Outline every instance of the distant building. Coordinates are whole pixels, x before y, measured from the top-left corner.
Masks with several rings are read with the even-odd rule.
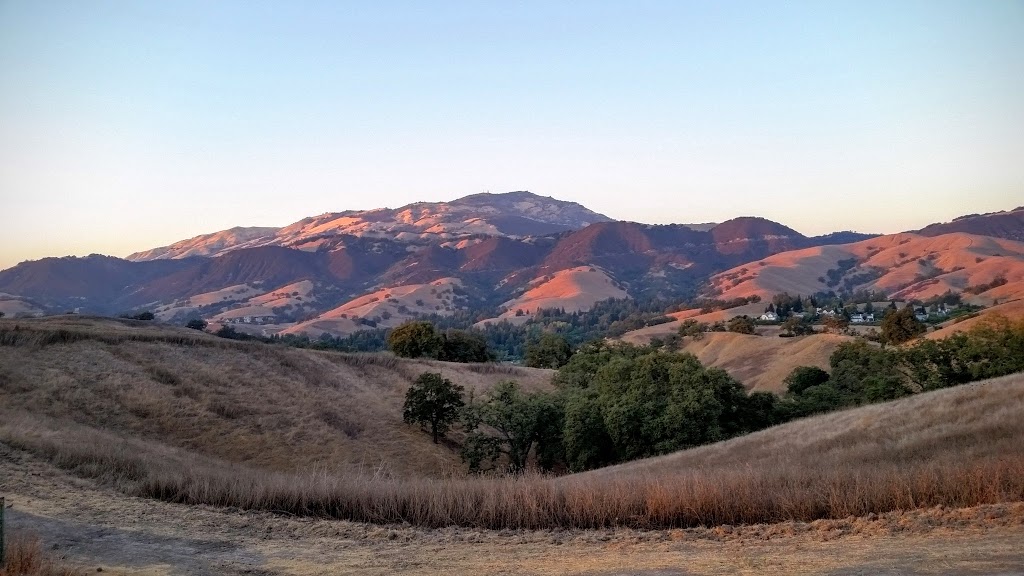
[[[770,322],[778,321],[778,317],[776,313],[770,311],[766,312],[760,316],[760,320],[765,321],[772,321]]]

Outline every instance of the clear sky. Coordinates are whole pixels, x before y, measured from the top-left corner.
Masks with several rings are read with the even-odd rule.
[[[43,256],[98,253],[119,255],[238,225],[283,225],[324,212],[444,200],[484,191],[524,190],[577,202],[615,218],[654,223],[719,221],[741,215],[764,215],[810,235],[840,229],[893,233],[966,213],[1002,210],[1024,204],[1024,1],[660,2],[397,2],[0,0],[0,268]]]

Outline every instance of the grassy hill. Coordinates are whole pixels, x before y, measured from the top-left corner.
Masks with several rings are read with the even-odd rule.
[[[406,384],[424,369],[436,369],[475,391],[511,376],[532,389],[546,388],[550,372],[397,360],[388,356],[331,354],[222,340],[186,330],[170,330],[140,323],[70,317],[0,323],[0,443],[30,452],[80,476],[101,480],[128,494],[192,504],[206,504],[385,523],[502,528],[672,527],[840,518],[932,506],[965,506],[1024,501],[1024,374],[921,394],[896,401],[800,420],[721,443],[576,475],[557,477],[439,477],[456,462],[449,447],[432,445],[426,435],[401,424],[398,411]]]
[[[405,391],[421,372],[434,371],[478,394],[504,380],[514,380],[530,391],[549,387],[552,371],[484,364],[474,365],[396,358],[388,354],[343,354],[227,340],[191,330],[126,320],[61,316],[37,319],[0,320],[0,412],[45,417],[132,437],[151,440],[231,462],[272,470],[374,471],[404,477],[436,476],[463,469],[455,445],[432,445],[429,436],[401,421]]]

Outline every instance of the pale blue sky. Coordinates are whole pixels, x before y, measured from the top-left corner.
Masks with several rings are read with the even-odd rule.
[[[965,214],[1024,205],[1024,1],[828,2],[181,2],[0,0],[0,268],[48,255],[131,252],[238,225],[281,225],[324,212],[446,200],[477,192],[523,190],[577,202],[616,218],[656,223],[719,221],[739,215],[761,215],[811,234],[843,229],[892,233]]]

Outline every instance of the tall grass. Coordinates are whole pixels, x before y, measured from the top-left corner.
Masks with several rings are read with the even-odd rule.
[[[77,576],[84,573],[64,565],[59,561],[52,558],[44,552],[41,541],[35,534],[27,533],[15,533],[7,544],[4,561],[0,566],[0,576]]]
[[[663,528],[838,518],[939,505],[956,507],[1024,500],[1024,417],[1024,377],[1016,376],[979,385],[939,391],[896,402],[796,422],[724,443],[641,463],[559,478],[537,476],[397,480],[368,474],[274,473],[230,464],[152,442],[125,438],[88,428],[40,419],[6,415],[0,427],[0,441],[39,455],[78,475],[105,480],[129,494],[188,504],[204,504],[378,523],[405,523],[435,527],[456,525],[495,529],[592,528],[615,526]],[[885,435],[911,422],[918,432]],[[881,436],[864,442],[864,433]],[[1005,409],[991,410],[1000,401]]]

